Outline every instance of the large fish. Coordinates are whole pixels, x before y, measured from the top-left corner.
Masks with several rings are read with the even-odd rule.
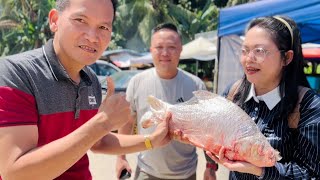
[[[270,167],[275,165],[276,161],[281,159],[279,152],[274,149],[269,143],[265,136],[261,133],[253,120],[242,109],[232,102],[216,94],[211,93],[207,91],[195,91],[193,98],[186,102],[175,105],[168,104],[152,96],[148,96],[148,102],[150,106],[151,110],[146,113],[142,118],[142,127],[146,128],[161,121],[165,116],[167,112],[171,112],[172,116],[172,119],[169,123],[169,130],[171,134],[176,130],[181,130],[184,136],[186,136],[192,144],[203,149],[218,155],[222,145],[226,148],[225,155],[229,160],[236,160],[249,162],[260,167]]]

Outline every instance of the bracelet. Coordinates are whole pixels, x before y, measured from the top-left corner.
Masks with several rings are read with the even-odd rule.
[[[215,171],[219,170],[218,169],[218,164],[214,163],[211,163],[207,162],[206,164],[206,168],[209,168]]]
[[[151,142],[150,137],[149,139],[149,135],[144,135],[145,141],[146,142],[144,142],[147,149],[149,150],[153,148]]]

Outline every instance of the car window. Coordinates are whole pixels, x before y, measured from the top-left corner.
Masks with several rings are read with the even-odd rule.
[[[120,88],[126,88],[130,80],[136,73],[127,73],[121,72],[123,73],[118,73],[113,76],[112,77],[115,83],[115,87]]]
[[[98,70],[98,66],[95,62],[93,65],[92,63],[89,67],[97,74]]]
[[[89,67],[93,69],[93,71],[97,74],[95,75],[102,76],[109,76],[115,73],[116,72],[120,71],[119,70],[115,68],[108,64],[97,63],[97,62],[93,64],[89,66]]]
[[[117,70],[110,66],[108,65],[103,64],[99,65],[99,74],[96,75],[109,76],[114,73],[118,71]]]
[[[113,74],[110,76],[113,80],[115,84],[115,88],[118,89],[126,89],[131,78],[138,73],[142,71],[136,71],[124,70],[126,71],[117,72]],[[102,86],[102,89],[107,89],[106,80],[105,78],[100,81]]]

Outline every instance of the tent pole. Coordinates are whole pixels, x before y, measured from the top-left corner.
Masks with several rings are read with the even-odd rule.
[[[198,72],[199,62],[200,61],[196,60],[196,75],[198,78]],[[200,78],[202,78],[201,76]]]
[[[218,60],[216,56],[215,60],[214,64],[215,63],[213,71],[213,77],[214,75],[213,80],[213,93],[217,93],[218,79]]]
[[[214,80],[213,87],[213,93],[216,93],[217,95],[218,91],[218,82],[219,66],[218,68],[219,64],[218,62],[220,58],[220,45],[221,37],[218,37],[217,42],[217,54],[215,59],[214,74],[214,78],[213,82]]]

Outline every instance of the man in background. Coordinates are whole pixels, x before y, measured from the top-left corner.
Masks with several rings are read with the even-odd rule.
[[[55,37],[50,40],[41,48],[0,59],[0,178],[17,180],[26,179],[92,180],[89,168],[89,160],[86,154],[89,149],[98,152],[116,154],[128,153],[146,150],[145,141],[151,142],[154,148],[168,143],[166,121],[152,134],[147,139],[142,136],[122,136],[110,132],[119,128],[127,122],[130,112],[130,107],[124,95],[111,93],[114,89],[112,81],[108,80],[109,89],[106,98],[102,100],[100,83],[94,73],[86,66],[95,62],[105,50],[110,42],[115,9],[115,0],[56,0],[56,8],[49,11],[49,26]]]
[[[149,106],[147,102],[147,96],[152,95],[161,100],[173,104],[178,104],[189,100],[193,95],[193,91],[206,89],[204,83],[197,77],[189,73],[178,68],[179,61],[182,48],[182,42],[181,37],[175,25],[169,23],[161,24],[154,28],[152,34],[150,51],[153,58],[154,67],[136,75],[130,81],[127,90],[127,99],[130,103],[134,115],[129,123],[117,131],[122,134],[131,134],[134,122],[137,121],[138,129],[138,134],[148,134],[154,131],[154,128],[143,129],[141,126],[141,117],[149,110]],[[135,180],[179,179],[196,180],[197,158],[196,147],[176,141],[172,141],[168,145],[159,149],[144,151],[138,155],[138,161],[135,176]],[[126,159],[125,154],[117,157],[117,163],[116,172],[119,178],[121,170],[126,169],[130,172],[132,171]],[[215,177],[215,172],[212,176]]]

